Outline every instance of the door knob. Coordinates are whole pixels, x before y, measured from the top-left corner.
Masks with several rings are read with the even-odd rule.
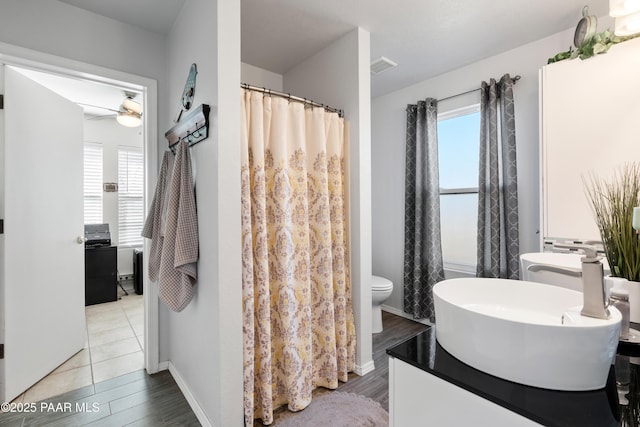
[[[78,236],[77,239],[77,243],[80,244],[84,244],[87,240],[84,236]]]

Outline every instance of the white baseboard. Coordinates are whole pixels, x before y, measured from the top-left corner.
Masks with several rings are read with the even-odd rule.
[[[159,362],[158,367],[158,372],[161,371],[168,370],[169,368],[170,362],[166,361],[162,362]]]
[[[433,324],[427,319],[416,319],[412,316],[394,307],[393,307],[386,305],[382,305],[381,308],[382,310],[390,313],[396,315],[424,324],[429,326],[433,326]]]
[[[356,365],[353,372],[360,376],[363,376],[375,370],[375,366],[373,360],[372,360],[361,366],[360,365]]]
[[[191,392],[189,388],[175,367],[171,362],[160,362],[160,368],[162,371],[162,366],[166,364],[168,367],[169,372],[170,372],[177,384],[190,406],[199,421],[203,427],[213,427],[212,423],[208,419],[197,401]]]

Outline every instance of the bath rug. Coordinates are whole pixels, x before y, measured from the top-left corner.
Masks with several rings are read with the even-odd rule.
[[[298,412],[285,411],[278,416],[272,425],[278,427],[296,427],[319,426],[344,427],[387,427],[389,423],[389,413],[383,409],[379,403],[365,396],[337,391],[332,391],[313,398],[308,407]]]

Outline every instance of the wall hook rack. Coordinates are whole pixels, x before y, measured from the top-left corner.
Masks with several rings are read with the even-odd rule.
[[[170,150],[175,154],[177,148],[176,145],[180,142],[184,140],[188,142],[190,147],[207,138],[208,138],[210,105],[205,104],[201,104],[165,133]]]

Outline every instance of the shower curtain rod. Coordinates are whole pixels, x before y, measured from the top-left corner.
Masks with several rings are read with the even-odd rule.
[[[285,93],[269,89],[262,87],[253,86],[245,83],[241,83],[241,87],[248,90],[260,92],[272,96],[276,96],[288,99],[290,101],[298,102],[315,107],[319,107],[323,108],[327,111],[337,113],[339,117],[343,118],[344,114],[342,109],[338,109],[304,98],[293,96],[289,93]]]
[[[474,92],[480,90],[480,88],[475,88],[477,89],[468,90],[468,91],[449,96],[444,98],[438,99],[438,102],[444,101],[450,99]],[[521,79],[521,75],[517,75],[512,78],[512,84],[516,84],[517,81]]]

